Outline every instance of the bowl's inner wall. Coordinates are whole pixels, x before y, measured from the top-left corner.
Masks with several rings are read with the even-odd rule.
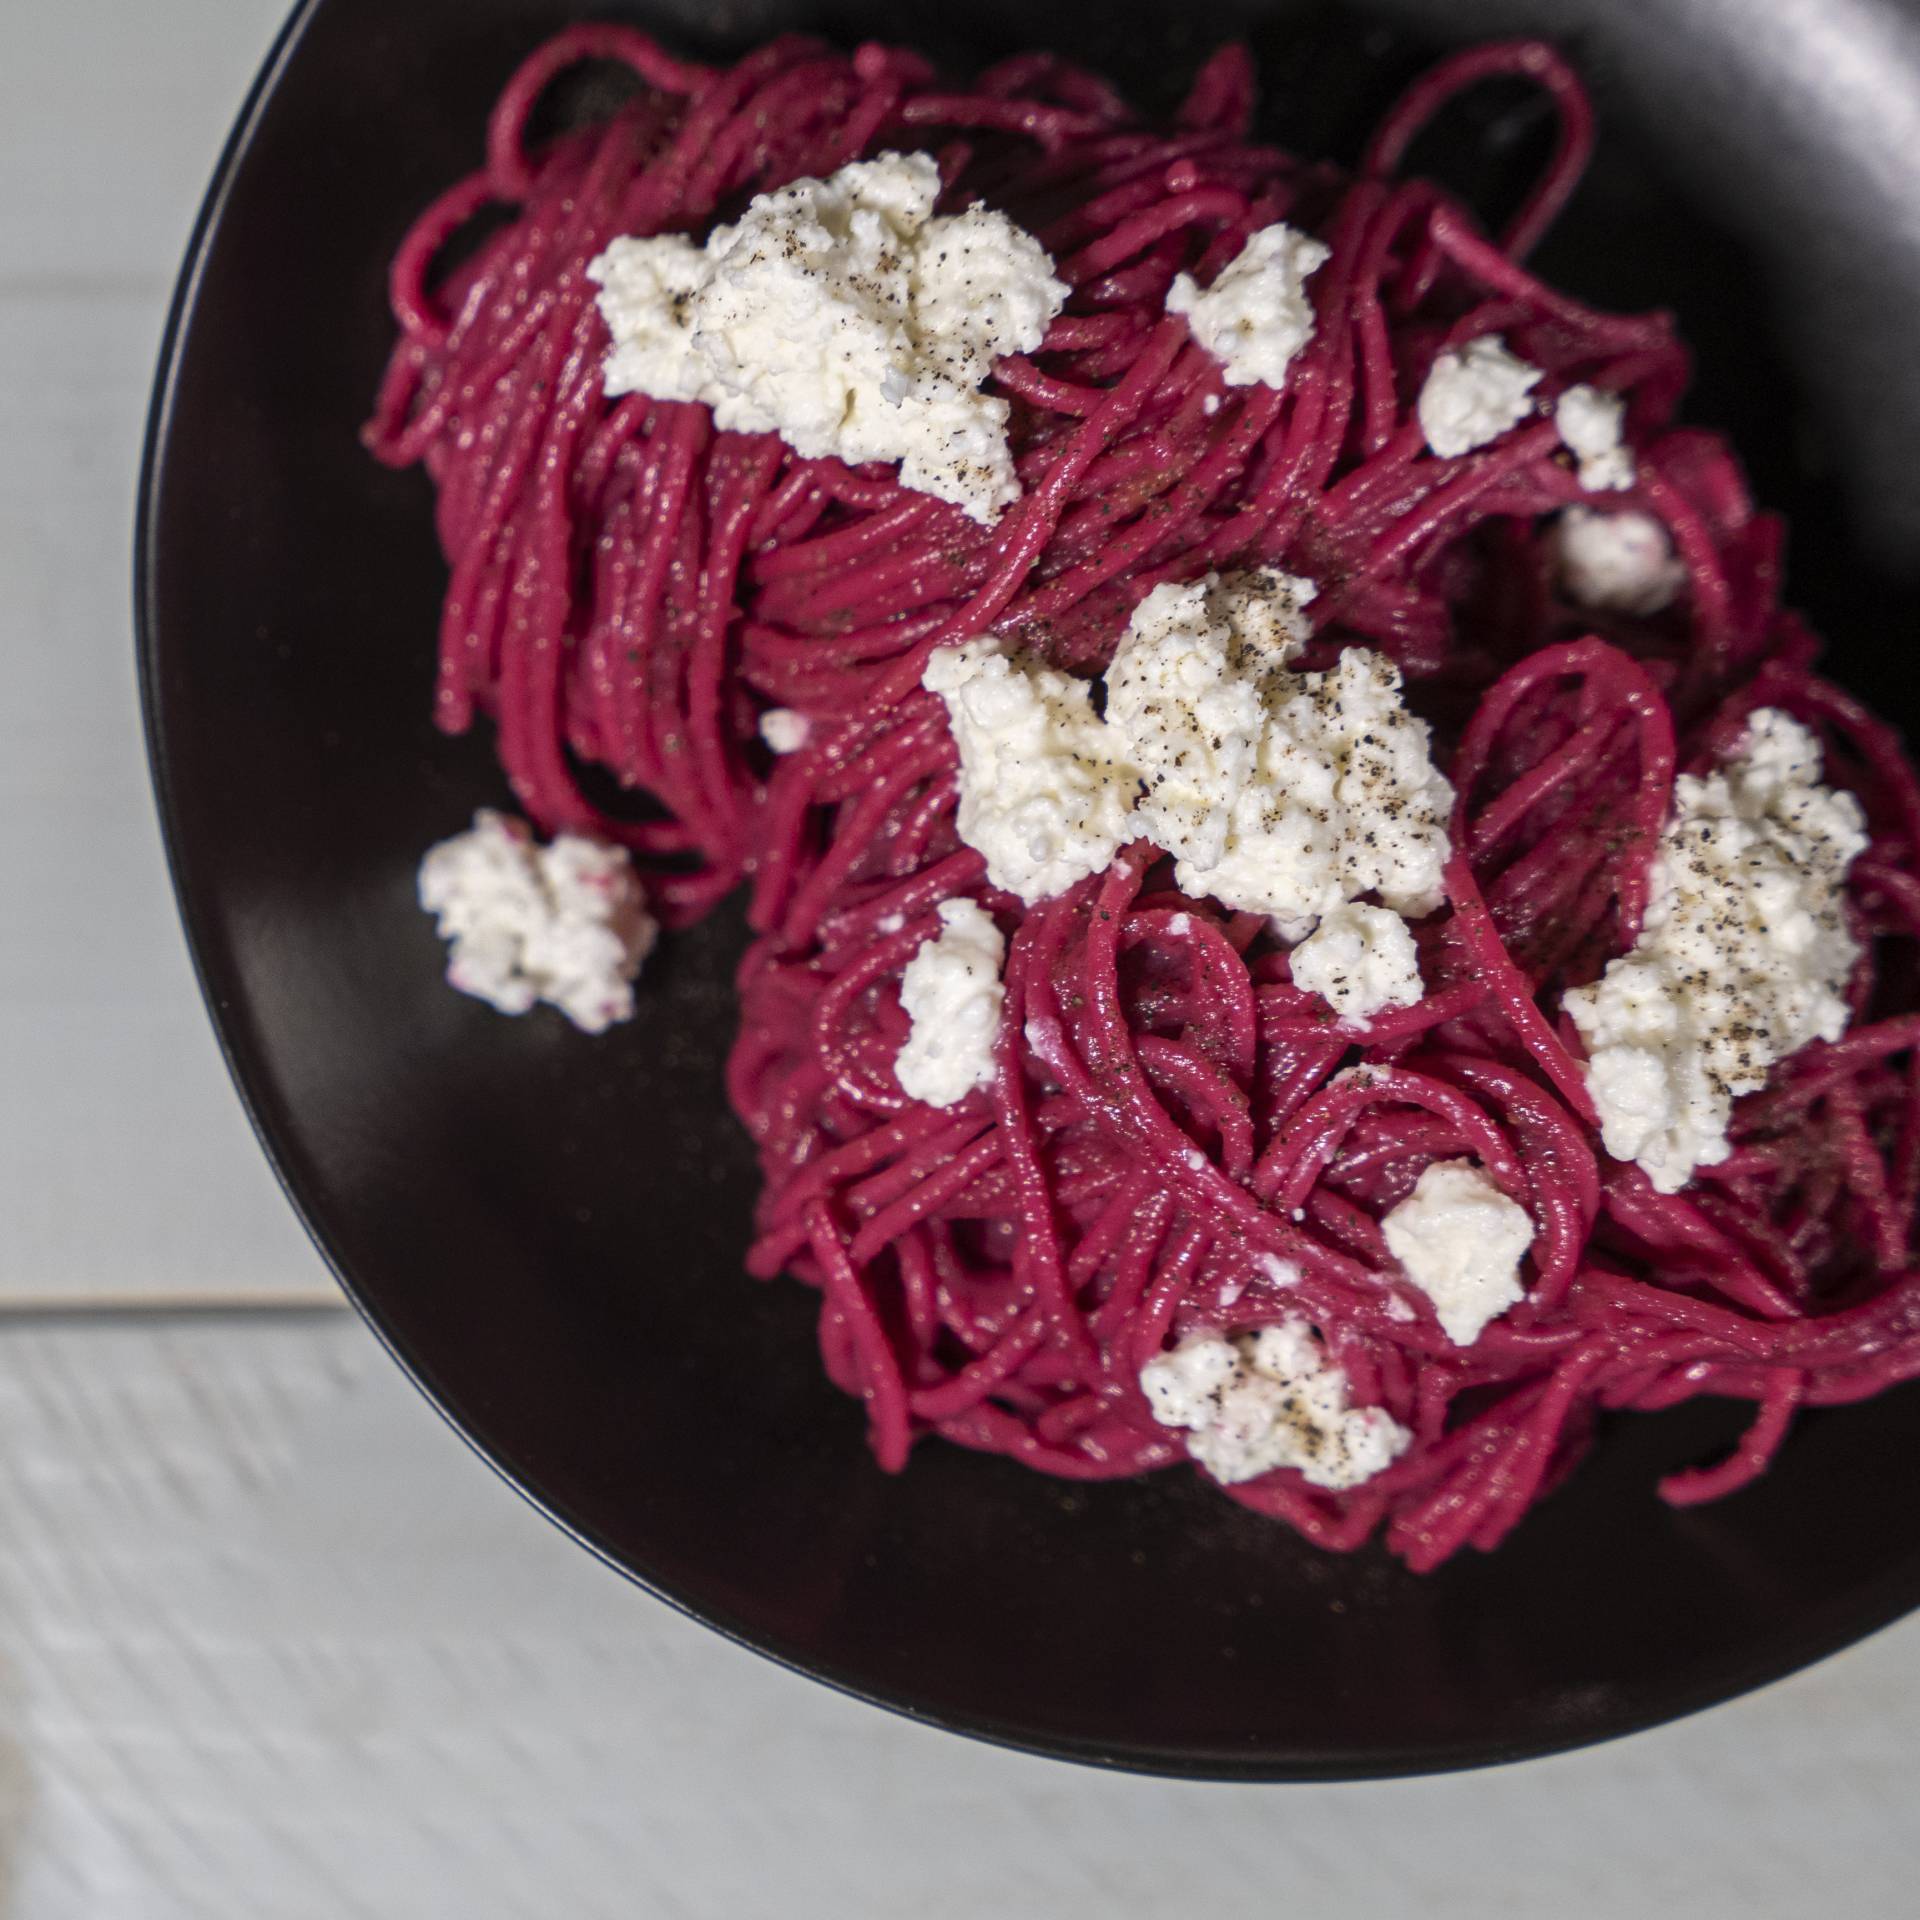
[[[1740,1413],[1713,1405],[1627,1423],[1502,1552],[1417,1580],[1380,1555],[1325,1559],[1178,1474],[1137,1485],[1065,1488],[1006,1463],[928,1446],[900,1480],[872,1468],[859,1417],[818,1375],[810,1293],[742,1277],[752,1161],[719,1093],[740,924],[731,913],[671,943],[650,967],[633,1025],[591,1042],[547,1014],[506,1022],[440,985],[441,950],[410,892],[420,851],[504,793],[484,738],[447,743],[428,724],[440,567],[423,476],[383,473],[355,443],[387,346],[383,267],[410,215],[478,157],[486,108],[519,55],[578,10],[566,0],[327,0],[298,42],[229,196],[194,299],[160,451],[147,602],[154,721],[180,885],[212,1000],[246,1091],[297,1198],[379,1326],[480,1446],[608,1555],[726,1628],[863,1691],[1009,1738],[1083,1756],[1221,1772],[1364,1771],[1518,1754],[1662,1716],[1781,1670],[1889,1617],[1920,1593],[1920,1529],[1890,1479],[1920,1437],[1920,1395],[1806,1421],[1770,1479],[1727,1504],[1677,1516],[1654,1503],[1652,1479],[1731,1436]],[[1543,258],[1549,273],[1603,301],[1674,306],[1702,354],[1695,416],[1736,431],[1765,498],[1795,514],[1794,594],[1833,635],[1837,672],[1901,718],[1913,698],[1872,617],[1892,605],[1902,557],[1848,499],[1884,499],[1889,481],[1804,315],[1774,294],[1806,252],[1792,189],[1748,172],[1722,201],[1687,156],[1754,149],[1754,97],[1703,86],[1697,133],[1658,114],[1701,47],[1758,59],[1729,9],[1673,4],[1663,47],[1627,26],[1628,6],[1395,5],[1427,38],[1351,8],[973,4],[912,19],[877,5],[675,4],[646,16],[684,46],[730,50],[797,21],[840,37],[916,37],[957,64],[1042,41],[1168,101],[1213,40],[1244,27],[1264,59],[1273,134],[1298,148],[1344,153],[1430,45],[1497,25],[1559,26],[1602,83],[1602,158]],[[1453,116],[1448,170],[1468,191],[1497,198],[1541,139],[1539,116],[1505,95]],[[1851,264],[1888,304],[1920,273],[1920,240],[1887,226],[1868,195],[1837,209],[1875,239]],[[1788,88],[1801,120],[1763,129],[1772,147],[1821,154],[1821,111]],[[1920,361],[1884,402],[1920,419]],[[1911,66],[1887,110],[1920,95]]]

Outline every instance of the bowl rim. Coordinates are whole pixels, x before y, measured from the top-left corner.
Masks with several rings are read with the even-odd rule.
[[[244,95],[196,214],[169,302],[150,393],[139,463],[132,546],[133,627],[143,740],[168,877],[198,989],[224,1064],[260,1149],[307,1236],[365,1325],[451,1431],[521,1499],[610,1570],[683,1616],[787,1671],[913,1722],[1018,1753],[1126,1775],[1240,1785],[1383,1780],[1476,1770],[1571,1752],[1676,1722],[1779,1681],[1888,1627],[1920,1605],[1920,1596],[1890,1578],[1867,1585],[1835,1626],[1791,1634],[1719,1678],[1664,1693],[1657,1705],[1612,1708],[1538,1737],[1461,1736],[1441,1743],[1285,1752],[1268,1748],[1242,1759],[1220,1753],[1042,1732],[995,1715],[926,1705],[748,1627],[726,1609],[635,1565],[510,1464],[466,1423],[426,1356],[408,1349],[321,1224],[324,1206],[307,1192],[297,1152],[278,1138],[257,1083],[253,1050],[229,1018],[207,918],[191,880],[174,798],[174,768],[160,668],[165,644],[158,598],[159,534],[180,373],[207,269],[234,188],[308,31],[331,0],[296,0]]]

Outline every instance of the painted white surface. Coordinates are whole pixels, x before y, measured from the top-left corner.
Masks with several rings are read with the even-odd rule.
[[[1454,1780],[1274,1792],[1111,1779],[946,1738],[842,1700],[724,1644],[626,1587],[521,1505],[442,1427],[353,1320],[325,1315],[57,1325],[0,1318],[0,1920],[709,1920],[1027,1920],[1204,1912],[1220,1920],[1295,1910],[1438,1920],[1683,1913],[1696,1920],[1752,1920],[1841,1907],[1855,1920],[1909,1915],[1920,1853],[1910,1782],[1920,1757],[1920,1621],[1899,1628],[1782,1687],[1674,1728],[1580,1756]],[[0,718],[0,875],[22,907],[0,922],[0,1298],[209,1287],[294,1293],[323,1278],[258,1158],[219,1069],[171,919],[137,746],[123,559],[144,393],[168,283],[200,187],[281,0],[0,0],[0,422],[0,629],[13,695]]]
[[[1344,1787],[1232,1788],[1111,1777],[993,1750],[905,1723],[784,1673],[672,1614],[590,1560],[482,1468],[351,1321],[330,1317],[10,1330],[0,1341],[0,1914],[11,1920],[552,1920],[1072,1920],[1350,1913],[1374,1920],[1615,1919],[1624,1913],[1741,1920],[1837,1910],[1859,1920],[1910,1916],[1920,1845],[1910,1783],[1920,1751],[1920,1622],[1896,1630],[1766,1694],[1629,1742],[1477,1776]]]
[[[65,0],[47,7],[6,0],[0,14],[0,276],[0,646],[8,691],[0,716],[0,1210],[0,1301],[130,1294],[306,1294],[332,1285],[280,1197],[229,1086],[193,985],[160,854],[138,724],[131,637],[129,552],[138,450],[165,305],[198,199],[237,105],[283,10],[282,0]]]

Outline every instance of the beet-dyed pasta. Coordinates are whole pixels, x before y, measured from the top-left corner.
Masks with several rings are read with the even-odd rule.
[[[1597,313],[1532,277],[1521,258],[1568,197],[1592,141],[1585,95],[1557,55],[1533,42],[1462,53],[1421,80],[1348,175],[1253,140],[1251,66],[1237,48],[1209,60],[1170,123],[1148,124],[1101,79],[1035,54],[951,86],[912,52],[781,39],[725,69],[681,61],[624,27],[567,32],[525,63],[494,110],[483,166],[420,217],[391,272],[399,338],[366,438],[382,461],[426,466],[448,567],[435,719],[450,732],[490,718],[507,780],[533,822],[625,844],[670,927],[746,886],[755,938],[738,971],[742,1021],[726,1084],[765,1171],[752,1269],[818,1288],[825,1369],[866,1407],[879,1462],[895,1469],[931,1434],[1072,1479],[1129,1476],[1184,1460],[1183,1435],[1153,1419],[1139,1370],[1186,1333],[1309,1318],[1362,1401],[1413,1436],[1386,1469],[1342,1492],[1281,1468],[1225,1490],[1334,1550],[1380,1535],[1416,1569],[1497,1541],[1573,1466],[1602,1413],[1717,1395],[1753,1404],[1751,1431],[1729,1457],[1665,1482],[1672,1503],[1719,1497],[1764,1471],[1800,1408],[1855,1401],[1920,1372],[1920,1291],[1910,1251],[1920,1180],[1920,1015],[1911,1011],[1920,906],[1920,786],[1892,733],[1814,671],[1811,635],[1778,601],[1781,526],[1753,508],[1729,447],[1674,420],[1688,361],[1665,316]],[[957,756],[940,699],[920,686],[932,650],[989,632],[1074,674],[1097,674],[1155,586],[1267,564],[1315,581],[1306,669],[1363,644],[1396,662],[1457,796],[1443,907],[1415,924],[1424,995],[1360,1029],[1300,986],[1263,918],[1181,894],[1152,845],[1037,906],[996,889],[956,830]],[[776,436],[718,432],[707,407],[602,391],[609,338],[584,267],[617,236],[704,231],[756,193],[887,150],[934,154],[948,211],[982,199],[1038,236],[1070,294],[1038,350],[996,364],[1022,495],[992,526],[901,484],[896,469],[801,458]],[[1564,991],[1591,981],[1639,935],[1676,770],[1704,771],[1763,706],[1802,721],[1869,823],[1845,903],[1860,948],[1843,1039],[1804,1047],[1734,1109],[1731,1154],[1673,1194],[1604,1152]],[[1394,1302],[1381,1221],[1433,1162],[1472,1157],[1534,1220],[1524,1298],[1466,1348]],[[1659,522],[1684,574],[1671,606],[1651,614],[1583,610],[1557,584],[1553,517],[1589,504],[1552,421],[1553,397],[1580,382],[1623,396],[1636,478],[1604,503]],[[901,972],[959,896],[984,904],[1007,938],[994,1081],[942,1109],[900,1090]],[[1316,326],[1281,387],[1232,385],[1165,302],[1176,273],[1207,283],[1257,231],[1284,219],[1331,249],[1310,286]],[[1550,167],[1501,236],[1398,161],[1443,103],[1489,74],[1532,78],[1560,117]],[[1414,404],[1438,355],[1492,332],[1542,375],[1529,421],[1455,459],[1431,452]],[[638,90],[608,119],[533,145],[526,126],[550,80],[585,59],[630,68]],[[757,731],[768,708],[806,716],[804,744],[775,757]],[[440,261],[479,213],[504,214],[455,266]]]

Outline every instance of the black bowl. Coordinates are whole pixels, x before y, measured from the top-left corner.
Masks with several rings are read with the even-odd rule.
[[[428,725],[439,566],[422,477],[379,471],[355,443],[387,345],[383,266],[412,212],[477,157],[487,104],[521,53],[575,10],[572,0],[309,0],[282,37],[227,150],[181,280],[152,414],[136,566],[151,754],[183,911],[216,1025],[259,1133],[317,1241],[382,1339],[475,1448],[563,1527],[663,1598],[774,1659],[926,1720],[1041,1752],[1124,1767],[1243,1779],[1383,1774],[1513,1759],[1640,1727],[1754,1687],[1889,1621],[1920,1599],[1920,1517],[1895,1464],[1920,1454],[1920,1392],[1805,1421],[1773,1473],[1726,1504],[1675,1514],[1654,1501],[1655,1476],[1726,1444],[1739,1415],[1715,1405],[1623,1423],[1504,1549],[1417,1579],[1378,1552],[1330,1559],[1175,1473],[1140,1484],[1068,1489],[1006,1462],[930,1445],[895,1479],[868,1459],[858,1414],[819,1375],[809,1292],[743,1277],[752,1162],[720,1096],[739,923],[729,914],[672,943],[648,973],[632,1025],[591,1042],[547,1014],[508,1022],[442,987],[440,945],[411,896],[420,851],[502,792],[485,740],[446,743]],[[1910,554],[1920,367],[1908,344],[1920,246],[1906,213],[1920,77],[1903,16],[1854,6],[1830,45],[1794,11],[1669,0],[1655,35],[1638,5],[1402,3],[1387,15],[1304,6],[973,0],[938,11],[938,53],[962,59],[1046,40],[1165,100],[1213,39],[1246,30],[1265,59],[1276,127],[1292,144],[1342,153],[1425,50],[1410,34],[1531,26],[1562,34],[1590,64],[1604,107],[1603,152],[1546,265],[1593,297],[1674,305],[1703,351],[1697,413],[1740,434],[1764,495],[1797,514],[1794,591],[1833,635],[1837,670],[1899,715],[1914,701],[1897,653],[1876,646]],[[656,0],[650,23],[693,48],[736,48],[790,23],[911,38],[923,21],[877,0]],[[1485,193],[1539,136],[1537,120],[1497,94],[1428,146]]]

